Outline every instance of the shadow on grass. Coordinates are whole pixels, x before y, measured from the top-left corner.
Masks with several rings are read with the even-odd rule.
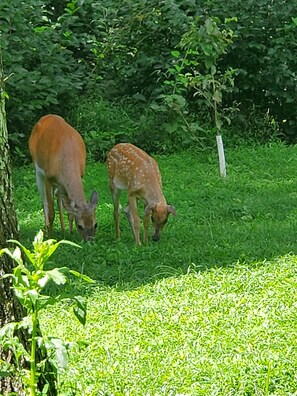
[[[213,221],[213,214],[209,213],[199,219],[191,218],[192,228],[187,227],[187,222],[180,217],[176,220],[171,219],[159,242],[149,241],[148,245],[135,246],[128,225],[122,226],[123,234],[121,242],[114,239],[113,227],[106,226],[107,230],[100,232],[93,243],[84,243],[80,241],[77,233],[63,235],[57,232],[54,237],[56,240],[67,239],[79,244],[81,249],[66,245],[61,245],[48,264],[49,268],[66,266],[88,276],[97,282],[94,286],[107,287],[113,287],[120,291],[139,287],[147,283],[151,283],[163,278],[185,274],[191,269],[195,271],[204,271],[214,267],[232,266],[238,262],[253,263],[272,259],[290,253],[296,253],[297,249],[296,238],[296,221],[264,219],[260,217],[244,219],[231,219],[223,218],[219,221]],[[74,295],[79,294],[90,294],[94,285],[90,286],[82,282],[73,280],[71,287],[67,292]],[[35,234],[34,229],[23,229],[22,231],[31,242],[25,246],[30,246]],[[60,294],[60,288],[50,291]]]
[[[163,176],[164,192],[167,200],[177,208],[177,218],[170,218],[159,242],[155,243],[150,240],[148,244],[138,247],[134,245],[132,235],[126,219],[122,216],[121,226],[122,232],[122,241],[115,241],[112,208],[103,164],[97,165],[93,175],[91,168],[88,176],[93,182],[96,172],[103,174],[101,184],[103,191],[98,211],[99,229],[93,244],[80,243],[77,233],[63,235],[57,231],[53,237],[58,240],[65,238],[81,244],[82,249],[77,249],[71,246],[62,245],[55,254],[49,266],[56,267],[65,266],[88,275],[103,287],[115,287],[120,290],[135,288],[165,277],[176,276],[187,273],[189,268],[199,271],[205,271],[212,267],[232,266],[239,261],[248,263],[265,261],[284,255],[297,252],[296,234],[297,222],[295,174],[296,164],[293,160],[296,149],[282,147],[260,148],[256,151],[250,150],[234,152],[229,163],[227,180],[219,179],[216,158],[199,162],[194,154],[186,154],[165,157],[159,161],[164,169]],[[21,242],[29,247],[37,231],[28,223],[21,226]],[[73,294],[82,293],[91,293],[92,288],[75,282],[71,285]]]

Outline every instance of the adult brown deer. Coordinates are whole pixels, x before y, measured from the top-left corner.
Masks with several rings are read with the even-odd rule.
[[[87,241],[94,237],[97,226],[95,216],[95,211],[98,200],[98,192],[92,191],[90,202],[86,202],[81,178],[84,174],[85,170],[86,152],[85,145],[80,134],[72,127],[60,116],[50,114],[43,117],[37,122],[33,129],[29,139],[29,148],[32,159],[35,166],[37,184],[43,203],[44,214],[46,230],[48,234],[52,233],[54,217],[55,216],[53,195],[54,197],[54,189],[57,194],[61,228],[65,233],[65,226],[63,212],[63,205],[68,213],[70,233],[72,230],[73,220],[75,220],[78,230],[82,238]]]
[[[140,199],[146,205],[144,215],[144,242],[148,242],[148,230],[150,217],[151,216],[154,231],[152,239],[157,242],[160,237],[160,233],[163,229],[170,213],[176,216],[176,211],[174,207],[167,204],[162,191],[162,186],[161,177],[157,162],[144,151],[129,143],[119,143],[109,153],[107,157],[107,164],[109,176],[109,183],[114,205],[114,217],[117,237],[120,238],[120,196],[122,190],[128,190],[128,205],[125,211],[133,233],[136,244],[141,245],[139,233],[140,222],[137,211],[137,199]]]

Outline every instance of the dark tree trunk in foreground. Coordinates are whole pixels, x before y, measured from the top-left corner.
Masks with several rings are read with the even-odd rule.
[[[18,239],[18,233],[17,220],[13,202],[13,192],[7,130],[5,107],[4,90],[3,71],[1,59],[1,46],[0,49],[0,249],[6,247],[8,239]],[[12,273],[13,263],[7,255],[4,254],[0,256],[0,329],[4,324],[12,322],[19,321],[27,314],[19,302],[15,297],[11,286],[11,282],[9,278],[1,279],[2,274]],[[11,393],[21,396],[24,394],[20,380],[15,376],[2,377],[0,374],[0,395],[7,395]],[[57,394],[55,386],[55,375],[53,374],[49,364],[48,365],[49,372],[45,373],[40,379],[40,389],[42,389],[45,382],[50,383],[50,390],[48,394],[52,396]],[[4,351],[0,343],[0,367],[2,361],[10,363],[14,363],[14,357],[11,351]],[[25,332],[21,332],[17,335],[27,350],[29,344],[28,340],[31,336]],[[44,357],[44,353],[39,351],[40,358]]]
[[[18,239],[17,222],[16,215],[13,204],[12,191],[11,170],[9,156],[9,152],[4,101],[4,94],[2,68],[0,63],[0,151],[0,248],[6,247],[6,239]],[[11,283],[9,279],[0,280],[0,327],[7,323],[20,320],[25,315],[22,307],[15,298],[11,287]],[[22,386],[16,378],[8,377],[0,378],[0,394],[4,394],[13,391],[17,394],[22,394]],[[5,254],[0,257],[0,276],[6,273],[11,273],[13,264],[10,258]],[[5,353],[0,344],[0,357],[3,361],[12,362],[14,358],[10,352]]]

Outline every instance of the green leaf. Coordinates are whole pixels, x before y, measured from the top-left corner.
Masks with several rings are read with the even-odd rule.
[[[0,339],[3,339],[4,337],[8,338],[12,338],[15,331],[18,328],[19,324],[18,322],[11,322],[6,324],[1,328],[0,329]]]
[[[20,266],[18,266],[13,269],[13,285],[15,290],[17,290],[21,288],[26,289],[30,288],[30,280],[29,280],[31,277],[30,271],[26,270],[25,272]]]
[[[33,323],[33,319],[31,315],[23,317],[19,325],[19,328],[28,329],[29,329],[30,333],[32,331]]]
[[[82,274],[74,270],[69,270],[69,274],[70,273],[77,277],[78,278],[79,278],[89,283],[94,283],[92,284],[96,283],[96,281],[84,274]]]
[[[164,85],[168,85],[169,87],[169,85],[174,86],[175,84],[175,82],[171,80],[166,80],[162,83],[164,83]],[[173,70],[172,68],[171,70]]]
[[[221,103],[222,99],[222,94],[219,90],[215,90],[214,94],[213,92],[213,97],[212,97],[215,102],[220,103]]]
[[[16,287],[14,290],[16,296],[20,301],[23,304],[21,305],[25,305],[24,300],[26,299],[23,291]]]
[[[38,300],[39,295],[37,291],[34,289],[30,290],[29,289],[26,293],[26,295],[28,295],[31,301],[34,303]]]
[[[172,56],[176,58],[180,57],[180,52],[176,50],[171,52]]]
[[[29,250],[18,241],[16,240],[8,240],[7,242],[15,243],[17,245],[21,248],[30,262],[31,263],[34,265],[35,265],[35,259],[33,253],[29,252],[31,251]],[[20,262],[17,263],[20,264]],[[13,256],[12,257],[13,259]]]
[[[214,29],[215,29],[216,25],[215,20],[214,22],[212,18],[207,18],[205,22],[205,27],[207,34],[211,35]]]
[[[13,260],[19,264],[23,264],[22,258],[21,255],[21,251],[19,247],[16,247],[14,251],[13,252],[12,256]]]
[[[15,261],[19,264],[22,264],[20,249],[18,248],[17,248],[12,252],[7,248],[5,248],[0,251],[0,255],[3,255],[1,254],[6,253],[11,259]]]
[[[3,378],[11,376],[12,372],[8,371],[3,371],[1,368],[0,373],[0,378]],[[11,364],[11,369],[13,369],[13,367]],[[1,361],[0,363],[2,363]]]
[[[42,244],[44,235],[42,230],[39,230],[34,239],[33,243],[34,249],[36,245]]]
[[[224,21],[226,24],[232,22],[238,22],[238,18],[236,17],[231,17],[229,18],[225,18]]]
[[[79,245],[71,241],[66,240],[62,240],[58,242],[58,245],[63,244],[67,244],[81,249],[83,248]]]
[[[76,296],[73,300],[76,304],[73,309],[75,315],[80,322],[81,324],[85,325],[86,321],[86,315],[87,311],[86,304],[81,296]]]
[[[218,118],[217,117],[216,124],[217,131],[220,131],[222,126],[222,121]]]
[[[48,395],[49,388],[49,384],[47,384],[49,383],[45,384],[42,390],[42,391],[41,395],[44,396]]]
[[[45,276],[44,276],[38,280],[38,285],[42,288],[46,285],[50,278],[48,274],[46,272]]]
[[[56,268],[52,270],[46,272],[46,275],[58,285],[64,284],[67,282],[67,278],[66,277],[61,270],[61,269]]]
[[[39,307],[42,308],[46,307],[50,305],[53,305],[59,301],[59,297],[57,298],[54,297],[41,295],[39,298]]]
[[[64,369],[67,367],[68,361],[68,355],[66,346],[64,342],[60,339],[55,338],[51,338],[46,341],[45,344],[46,349],[50,352],[49,355],[54,357],[50,360],[55,364],[57,368],[61,368]]]
[[[14,277],[13,274],[5,274],[1,276],[0,275],[0,280],[3,279],[9,278],[13,278]]]
[[[202,42],[201,47],[203,51],[206,56],[211,56],[213,51],[213,49],[212,45],[211,45],[207,43],[203,43]]]

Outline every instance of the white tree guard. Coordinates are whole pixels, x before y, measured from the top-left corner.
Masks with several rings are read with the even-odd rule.
[[[225,159],[224,148],[223,144],[222,135],[216,135],[217,146],[219,159],[220,174],[222,177],[226,177],[226,164]]]

